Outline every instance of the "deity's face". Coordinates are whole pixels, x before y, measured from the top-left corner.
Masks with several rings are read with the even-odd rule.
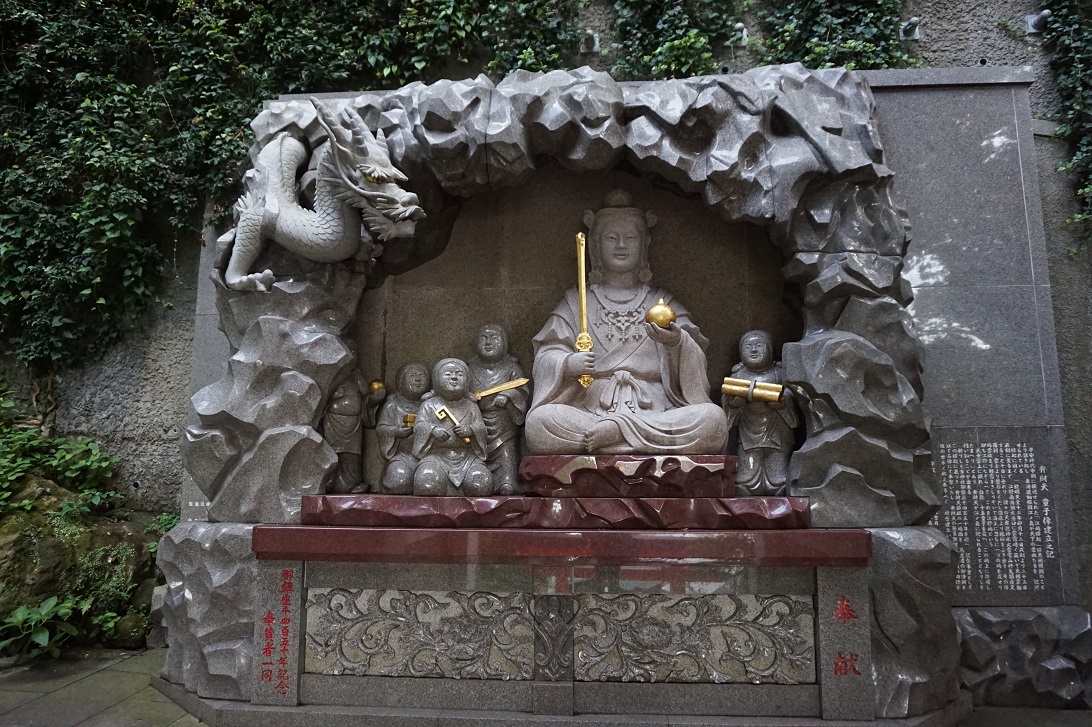
[[[477,352],[482,359],[487,362],[495,362],[501,360],[507,353],[507,343],[504,331],[496,326],[484,326],[478,331],[477,344]]]
[[[604,269],[613,273],[629,273],[637,270],[641,264],[644,239],[647,232],[639,221],[628,216],[618,216],[605,221],[598,242],[601,261]]]
[[[447,362],[436,373],[434,384],[436,392],[446,400],[453,401],[464,397],[468,390],[468,372],[465,366],[457,362]]]
[[[423,394],[428,390],[430,386],[429,375],[425,367],[417,365],[411,365],[404,368],[399,375],[399,390],[402,395],[409,399],[414,400],[420,399]]]
[[[772,365],[773,359],[772,346],[768,338],[762,335],[747,335],[740,341],[740,359],[748,369],[760,371],[768,368]]]

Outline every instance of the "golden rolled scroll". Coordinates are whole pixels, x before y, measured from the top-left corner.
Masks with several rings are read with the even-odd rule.
[[[725,377],[721,388],[722,394],[754,400],[772,403],[780,402],[784,394],[784,386],[779,384],[727,377]]]

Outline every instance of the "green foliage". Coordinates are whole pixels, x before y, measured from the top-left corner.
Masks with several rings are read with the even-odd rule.
[[[15,664],[35,659],[45,653],[55,658],[59,655],[59,647],[66,639],[79,633],[77,627],[69,622],[78,606],[74,600],[60,601],[55,595],[46,599],[36,606],[21,605],[5,618],[0,627],[0,651],[9,656],[15,656]]]
[[[620,55],[610,71],[618,79],[678,78],[714,73],[717,69],[714,49],[718,44],[725,44],[732,38],[739,13],[735,3],[710,0],[665,0],[649,2],[638,0],[615,0],[613,28],[617,39],[614,50]]]
[[[147,543],[147,548],[154,556],[157,551],[159,539],[179,523],[180,519],[179,515],[172,513],[160,513],[154,517],[145,529],[145,533],[151,535],[154,539]]]
[[[800,62],[808,68],[844,67],[858,70],[911,67],[917,65],[898,38],[900,19],[901,0],[772,0],[757,11],[764,32],[762,37],[751,43],[759,64]]]
[[[470,0],[343,0],[255,3],[250,0],[72,0],[0,0],[0,213],[0,341],[22,362],[41,372],[86,362],[119,338],[151,300],[171,244],[198,244],[197,218],[208,196],[223,204],[235,194],[251,138],[247,122],[260,111],[262,101],[282,93],[387,88],[456,72],[484,49],[490,72],[565,67],[576,46],[575,22],[581,0],[510,4]]]
[[[1076,147],[1073,157],[1060,167],[1060,171],[1075,175],[1078,181],[1077,195],[1082,209],[1067,222],[1082,225],[1082,241],[1078,247],[1070,250],[1070,255],[1086,249],[1092,239],[1092,228],[1088,225],[1092,218],[1092,7],[1078,0],[1057,0],[1050,3],[1052,15],[1048,20],[1043,44],[1052,52],[1050,63],[1054,71],[1058,92],[1062,100],[1061,123],[1057,133]]]
[[[483,40],[491,46],[493,58],[485,66],[486,72],[499,76],[516,69],[535,71],[546,71],[568,67],[579,42],[578,13],[585,0],[540,0],[536,2],[496,2],[488,4],[481,22]]]
[[[46,436],[39,429],[20,425],[14,406],[0,406],[0,514],[12,509],[30,510],[34,503],[26,499],[16,501],[12,499],[22,488],[26,477],[35,472],[77,495],[75,499],[62,503],[62,510],[76,510],[87,513],[105,510],[122,497],[110,487],[115,458],[102,450],[98,444],[89,438],[72,439]],[[5,392],[0,389],[0,403],[11,403]]]

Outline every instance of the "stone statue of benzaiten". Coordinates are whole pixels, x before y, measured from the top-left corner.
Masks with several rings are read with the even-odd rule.
[[[423,395],[431,388],[429,373],[425,366],[415,363],[404,364],[397,372],[395,393],[388,395],[380,411],[375,428],[381,455],[386,462],[380,484],[380,493],[407,495],[413,493],[414,477],[419,461],[413,452],[413,430]]]
[[[499,495],[517,494],[520,488],[518,472],[520,458],[519,445],[520,427],[524,422],[529,402],[528,380],[515,356],[510,353],[509,336],[506,328],[495,324],[486,324],[479,329],[475,343],[477,353],[468,363],[471,389],[478,404],[487,429],[487,464],[494,478],[494,492]]]
[[[488,496],[493,494],[493,477],[486,463],[487,430],[477,403],[471,395],[469,387],[469,371],[466,363],[460,359],[446,358],[436,363],[432,371],[433,396],[424,399],[419,408],[414,426],[413,455],[420,460],[414,476],[413,494],[419,496]]]
[[[733,367],[730,378],[726,378],[722,387],[722,404],[727,414],[730,427],[738,426],[738,455],[736,482],[743,494],[758,496],[782,496],[785,492],[788,476],[788,462],[794,447],[794,430],[799,421],[792,391],[784,385],[781,363],[774,360],[774,350],[770,333],[756,329],[741,336],[739,348],[741,362]]]
[[[589,230],[587,250],[591,268],[585,286],[583,253],[578,251],[578,287],[568,290],[533,341],[535,353],[532,374],[536,389],[526,421],[526,437],[531,454],[598,454],[691,455],[724,453],[728,431],[725,413],[710,398],[705,349],[708,343],[682,304],[669,293],[653,284],[647,256],[656,215],[633,206],[628,192],[613,191],[598,214],[587,210],[583,219]],[[650,309],[667,315],[653,316],[658,322],[648,321]],[[584,235],[578,234],[578,250],[584,246]]]

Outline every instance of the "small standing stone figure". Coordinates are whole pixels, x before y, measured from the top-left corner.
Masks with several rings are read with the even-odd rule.
[[[508,333],[501,325],[487,324],[479,329],[476,344],[477,354],[469,363],[470,389],[480,398],[478,404],[488,433],[486,462],[493,476],[495,493],[501,495],[517,494],[519,490],[518,470],[520,457],[519,446],[519,427],[523,425],[529,402],[529,393],[527,384],[483,396],[479,393],[525,378],[524,373],[515,356],[510,354]]]
[[[362,379],[359,373],[355,373],[337,385],[331,396],[322,420],[322,435],[337,454],[338,462],[337,473],[331,491],[341,494],[348,493],[360,485],[362,470],[362,416],[364,412],[364,400],[361,387]]]
[[[788,460],[794,446],[793,430],[799,422],[791,390],[786,388],[780,402],[758,401],[750,397],[723,395],[722,404],[728,417],[729,427],[738,425],[739,443],[736,482],[745,494],[757,496],[780,496],[784,494],[788,476]],[[747,332],[740,340],[740,363],[731,369],[734,378],[781,385],[783,378],[781,364],[773,360],[773,345],[769,333],[760,330]]]
[[[493,477],[486,463],[487,430],[480,411],[469,391],[469,371],[466,363],[459,359],[449,358],[440,360],[432,370],[433,395],[421,403],[414,428],[413,454],[420,459],[414,478],[413,494],[421,496],[488,496],[493,494]]]
[[[396,374],[396,391],[388,396],[381,410],[375,427],[382,456],[387,461],[381,481],[381,493],[386,494],[413,494],[414,475],[419,461],[413,453],[413,423],[421,403],[421,396],[430,389],[429,373],[423,364],[410,363],[401,367]]]

